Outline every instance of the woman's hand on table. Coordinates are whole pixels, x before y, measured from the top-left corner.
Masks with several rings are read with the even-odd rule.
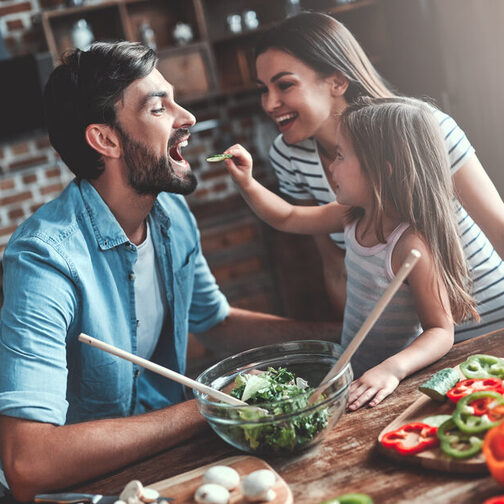
[[[395,390],[399,384],[400,380],[395,374],[391,372],[385,362],[368,370],[359,378],[353,381],[350,387],[350,391],[347,409],[355,410],[367,403],[372,407],[378,404]]]

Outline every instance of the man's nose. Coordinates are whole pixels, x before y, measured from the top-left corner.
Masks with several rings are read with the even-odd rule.
[[[190,112],[181,106],[176,104],[177,109],[176,118],[174,126],[175,129],[182,128],[188,128],[192,126],[196,123],[196,119],[194,115]]]

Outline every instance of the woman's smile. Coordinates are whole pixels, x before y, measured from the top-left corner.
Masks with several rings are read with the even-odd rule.
[[[290,113],[283,114],[273,118],[277,125],[279,129],[282,133],[286,131],[291,128],[291,127],[299,115],[298,113],[294,112]]]

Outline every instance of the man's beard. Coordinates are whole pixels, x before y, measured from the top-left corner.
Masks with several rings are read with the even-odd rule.
[[[128,181],[131,187],[140,195],[157,195],[164,191],[178,194],[187,195],[193,192],[197,185],[197,180],[192,171],[179,175],[175,172],[168,155],[158,157],[145,145],[132,139],[120,126],[115,126],[121,137],[124,158],[128,173]],[[169,139],[168,150],[188,134],[188,129],[180,129]]]

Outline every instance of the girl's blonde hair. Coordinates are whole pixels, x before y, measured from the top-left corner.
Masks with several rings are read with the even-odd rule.
[[[390,211],[396,212],[402,222],[406,222],[423,237],[432,254],[437,275],[447,288],[453,320],[457,323],[471,317],[480,320],[475,308],[476,304],[470,293],[472,284],[468,266],[459,237],[455,215],[455,200],[448,156],[438,123],[434,116],[432,107],[417,99],[395,97],[374,99],[362,98],[347,107],[340,118],[342,131],[352,142],[363,171],[369,177],[373,201],[372,216],[380,241],[386,242],[383,232],[383,213]],[[350,218],[355,219],[361,214],[361,210],[353,207],[350,211]]]

